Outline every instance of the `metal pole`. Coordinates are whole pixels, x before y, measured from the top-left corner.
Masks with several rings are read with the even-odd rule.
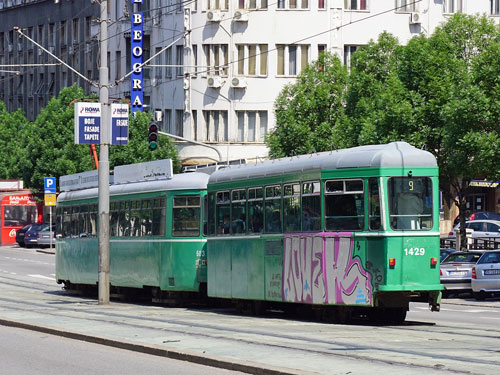
[[[49,206],[49,248],[52,249],[52,239],[53,235],[51,234],[53,233],[52,228],[52,206]]]
[[[109,304],[110,296],[109,271],[109,161],[110,115],[110,106],[108,102],[108,94],[107,39],[107,0],[101,0],[100,7],[100,57],[99,78],[99,99],[101,103],[101,118],[100,141],[99,163],[98,180],[98,209],[99,219],[98,236],[99,258],[98,285],[98,304]]]

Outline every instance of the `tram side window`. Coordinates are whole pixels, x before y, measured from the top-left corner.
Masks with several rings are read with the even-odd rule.
[[[276,185],[274,186],[267,186],[265,189],[265,233],[280,233],[282,230],[281,202],[281,186]]]
[[[153,202],[152,213],[152,236],[165,236],[166,230],[166,200],[163,196],[159,198],[154,198],[152,202]]]
[[[119,236],[118,235],[119,212],[119,210],[120,202],[111,202],[110,205],[110,236],[113,237]]]
[[[130,234],[130,208],[129,201],[121,201],[120,204],[119,218],[118,227],[118,231],[117,235],[120,236],[129,236]]]
[[[380,194],[379,189],[378,179],[374,177],[368,179],[369,191],[369,228],[372,230],[380,230],[381,228]]]
[[[64,206],[62,209],[62,236],[66,238],[71,236],[71,222],[72,216],[71,218],[72,207],[70,206]]]
[[[388,180],[389,215],[391,228],[397,230],[430,230],[433,224],[432,209],[432,182],[430,178],[426,177],[393,177]]]
[[[63,232],[63,208],[61,207],[56,207],[56,234],[62,236]]]
[[[80,208],[77,231],[75,234],[79,237],[88,237],[88,233],[87,228],[90,223],[88,212],[88,205],[84,205],[80,207]]]
[[[283,200],[283,212],[284,228],[284,232],[296,232],[300,231],[300,186],[297,182],[296,184],[288,184],[283,186],[284,193]]]
[[[231,216],[232,217],[231,228],[233,234],[241,234],[246,232],[246,192],[244,189],[232,190]]]
[[[208,235],[215,235],[216,232],[215,227],[216,229],[215,221],[216,193],[212,192],[211,192],[207,194],[208,196]]]
[[[71,216],[71,222],[70,237],[74,238],[78,237],[79,225],[79,215],[80,207],[78,206],[74,206],[72,207]]]
[[[351,180],[331,180],[326,182],[325,187],[325,229],[331,231],[357,231],[363,229],[364,221],[364,195],[363,180],[359,179]]]
[[[309,182],[304,182],[302,186],[302,231],[306,232],[315,231],[321,231],[321,204],[320,185],[319,181],[311,181]]]
[[[225,235],[230,233],[230,206],[229,191],[221,191],[217,192],[216,199],[216,214],[217,234],[221,234]]]
[[[249,233],[261,233],[263,230],[264,217],[263,190],[260,186],[256,188],[248,188],[248,229]]]
[[[201,205],[201,200],[199,195],[195,196],[185,195],[180,196],[174,196],[173,201],[173,224],[172,235],[176,237],[196,237],[200,235]]]

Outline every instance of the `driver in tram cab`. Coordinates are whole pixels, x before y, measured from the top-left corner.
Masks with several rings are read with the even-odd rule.
[[[397,229],[412,230],[420,229],[419,216],[424,211],[423,202],[421,195],[421,186],[416,183],[414,189],[410,191],[406,185],[398,196],[397,201],[398,212],[397,225]]]

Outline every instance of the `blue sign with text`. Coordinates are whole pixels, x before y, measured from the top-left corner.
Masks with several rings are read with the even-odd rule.
[[[131,104],[132,112],[141,111],[143,110],[143,74],[141,65],[143,62],[143,13],[133,13],[131,16],[131,67],[133,72],[131,76]],[[135,1],[133,0],[132,3],[142,3],[142,1]]]
[[[56,194],[56,178],[54,177],[44,177],[44,194]]]
[[[111,104],[111,145],[128,145],[128,136],[129,130],[128,123],[129,109],[127,104]]]

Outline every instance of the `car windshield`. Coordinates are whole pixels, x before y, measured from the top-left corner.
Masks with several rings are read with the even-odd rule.
[[[455,254],[451,254],[442,262],[445,263],[476,263],[480,257],[481,255],[482,254],[474,253],[453,253]]]
[[[483,255],[478,263],[482,264],[487,263],[500,263],[500,252],[495,252],[491,253],[486,253]]]
[[[45,224],[34,224],[34,226],[33,224],[29,230],[30,231],[38,231],[42,229],[47,225]]]

